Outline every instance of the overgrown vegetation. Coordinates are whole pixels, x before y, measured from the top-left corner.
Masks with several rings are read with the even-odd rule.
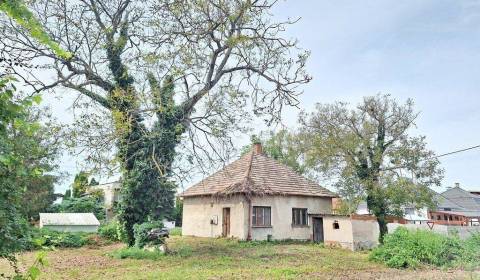
[[[109,254],[111,257],[119,259],[142,259],[157,260],[166,255],[162,252],[157,250],[149,251],[136,247],[126,247],[128,248],[123,248],[115,251]]]
[[[480,234],[474,234],[466,240],[461,240],[456,236],[447,236],[424,230],[409,230],[400,226],[392,233],[385,236],[383,245],[373,250],[370,256],[371,260],[381,262],[392,268],[417,268],[423,265],[430,265],[440,267],[456,267],[469,268],[480,267]]]
[[[134,225],[134,230],[135,246],[138,248],[143,248],[147,245],[160,245],[165,243],[165,242],[164,238],[154,239],[156,240],[150,240],[149,237],[149,232],[153,229],[162,229],[163,227],[163,223],[159,221],[151,221],[140,224],[138,224]]]
[[[31,228],[29,232],[29,236],[22,249],[23,250],[55,249],[56,248],[79,248],[88,245],[97,246],[101,246],[110,243],[107,239],[103,239],[95,233],[77,232],[64,232],[54,231],[43,228],[40,229],[36,228]]]
[[[102,224],[99,228],[98,232],[100,236],[108,240],[115,242],[124,241],[125,235],[124,231],[122,226],[116,218]]]

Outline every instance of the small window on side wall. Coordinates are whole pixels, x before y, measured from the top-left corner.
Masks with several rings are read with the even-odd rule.
[[[338,221],[336,219],[333,223],[333,229],[336,229],[334,230],[339,229],[340,229],[340,226]]]

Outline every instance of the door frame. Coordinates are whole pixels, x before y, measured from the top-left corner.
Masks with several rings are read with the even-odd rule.
[[[323,217],[312,217],[313,238],[313,241],[316,242],[324,242],[324,222]],[[318,224],[322,225],[321,226],[321,230],[320,234],[316,231],[317,225]],[[321,237],[317,239],[317,237]]]
[[[230,207],[225,207],[223,208],[222,209],[222,237],[227,237],[230,235],[231,229],[231,221],[230,223],[231,218],[231,214]]]

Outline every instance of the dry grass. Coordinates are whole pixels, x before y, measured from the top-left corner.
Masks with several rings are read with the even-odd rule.
[[[390,279],[480,279],[478,273],[459,271],[444,271],[432,269],[412,270],[401,270],[389,269],[379,264],[369,262],[367,253],[351,252],[346,250],[325,248],[321,246],[312,244],[287,244],[247,243],[224,239],[210,239],[174,236],[169,241],[169,247],[175,253],[155,260],[116,259],[106,255],[120,249],[124,246],[120,244],[96,248],[65,249],[48,252],[47,257],[49,264],[42,272],[42,279]],[[34,251],[20,256],[22,265],[27,265],[32,262],[35,256]],[[8,267],[5,262],[0,261],[0,271],[8,271]]]

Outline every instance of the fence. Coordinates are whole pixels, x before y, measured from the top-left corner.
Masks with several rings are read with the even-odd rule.
[[[455,226],[449,225],[451,226],[436,224],[408,224],[390,223],[386,226],[388,226],[388,232],[393,232],[396,228],[401,226],[410,229],[417,229],[430,230],[440,234],[449,235],[453,235],[457,234],[462,239],[466,239],[471,235],[476,233],[480,235],[480,226]]]

